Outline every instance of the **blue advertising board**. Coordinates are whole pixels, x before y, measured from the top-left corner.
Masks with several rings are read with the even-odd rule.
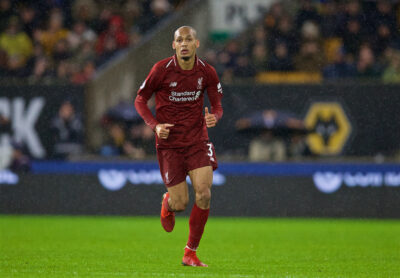
[[[225,162],[214,173],[212,207],[214,215],[249,216],[355,217],[400,217],[400,164],[346,163],[263,163]],[[159,198],[165,190],[156,162],[65,162],[43,161],[33,163],[31,173],[13,173],[7,170],[0,171],[0,213],[97,214],[138,215],[146,214],[155,215],[159,213]]]

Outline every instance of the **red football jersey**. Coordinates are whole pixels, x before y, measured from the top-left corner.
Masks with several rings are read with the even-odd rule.
[[[154,130],[156,125],[160,123],[164,123],[175,124],[170,129],[169,138],[163,139],[156,137],[157,148],[175,148],[188,146],[203,141],[208,140],[208,133],[204,118],[204,92],[207,91],[211,106],[209,113],[214,113],[218,121],[222,116],[223,112],[221,104],[222,92],[222,88],[215,70],[212,66],[201,60],[196,55],[193,70],[182,70],[179,65],[175,55],[155,64],[146,79],[138,90],[135,102],[135,107],[146,123]],[[146,104],[153,94],[155,94],[156,108],[156,116],[155,118]]]

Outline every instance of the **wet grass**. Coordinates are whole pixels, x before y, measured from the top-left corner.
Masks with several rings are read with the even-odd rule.
[[[255,218],[224,218],[210,217],[197,255],[206,263],[210,264],[208,268],[183,267],[180,263],[188,233],[188,218],[178,216],[175,230],[171,233],[164,233],[157,217],[76,217],[54,216],[0,216],[0,277],[400,277],[400,221],[396,220],[279,219]]]

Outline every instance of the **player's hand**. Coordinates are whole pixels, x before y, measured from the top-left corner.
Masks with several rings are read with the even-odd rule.
[[[208,110],[208,107],[205,107],[205,117],[204,117],[205,119],[207,128],[210,128],[216,126],[217,122],[217,120],[214,114],[210,114]]]
[[[169,128],[174,126],[174,124],[170,124],[166,123],[164,124],[160,124],[156,125],[156,126],[155,130],[158,137],[162,139],[167,139],[169,135],[170,131],[170,129]]]

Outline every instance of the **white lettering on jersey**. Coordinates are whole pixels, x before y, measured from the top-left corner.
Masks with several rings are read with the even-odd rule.
[[[175,102],[185,102],[194,101],[198,100],[201,94],[201,93],[200,89],[199,91],[192,91],[178,92],[172,91],[170,97],[169,95],[169,100]]]
[[[171,82],[169,85],[169,87],[176,87],[177,86],[177,82]]]

